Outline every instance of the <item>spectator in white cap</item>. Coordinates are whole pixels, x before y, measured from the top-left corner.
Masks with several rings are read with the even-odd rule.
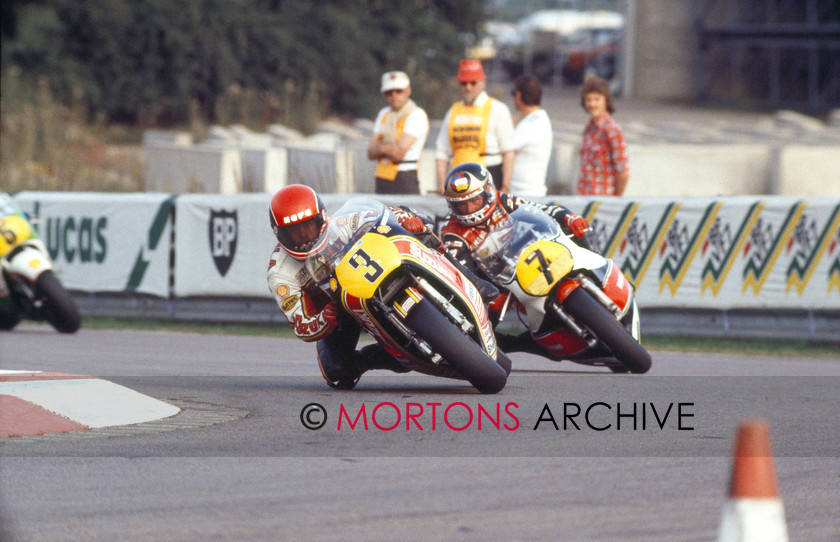
[[[429,121],[426,112],[410,99],[411,93],[410,80],[406,73],[399,71],[389,71],[382,76],[381,91],[389,105],[380,110],[374,123],[374,130],[367,151],[369,159],[378,161],[375,177],[375,191],[379,194],[420,194],[417,170],[418,162],[429,132]]]

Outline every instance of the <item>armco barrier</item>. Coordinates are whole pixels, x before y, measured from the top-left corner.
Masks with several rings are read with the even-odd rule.
[[[591,241],[601,253],[611,257],[636,286],[645,331],[740,336],[788,336],[840,340],[840,198],[739,197],[669,199],[661,198],[566,198],[561,202],[587,217],[592,227]],[[266,286],[265,273],[274,242],[266,215],[270,194],[218,195],[119,194],[23,192],[14,196],[22,208],[37,218],[39,231],[50,249],[62,281],[73,290],[85,314],[138,315],[197,320],[283,322]],[[408,205],[429,216],[443,217],[447,208],[440,196],[380,197],[385,203]],[[324,194],[327,210],[335,210],[351,195]]]

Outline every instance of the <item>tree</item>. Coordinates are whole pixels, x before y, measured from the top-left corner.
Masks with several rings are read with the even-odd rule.
[[[49,2],[12,0],[3,3],[2,46],[2,75],[15,66],[31,81],[45,74],[60,101],[82,91],[89,109],[114,122],[153,124],[185,122],[195,108],[210,121],[215,121],[219,99],[237,88],[263,93],[281,104],[290,101],[296,108],[302,100],[312,105],[313,114],[345,114],[369,117],[381,103],[377,92],[380,73],[392,69],[403,69],[411,74],[416,97],[433,113],[441,108],[443,81],[450,81],[463,50],[462,33],[474,31],[481,17],[484,0],[54,0]]]

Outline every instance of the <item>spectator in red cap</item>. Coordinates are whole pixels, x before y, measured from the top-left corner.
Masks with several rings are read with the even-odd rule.
[[[410,99],[411,91],[409,76],[401,71],[388,71],[382,77],[380,90],[389,105],[380,110],[374,123],[374,131],[370,140],[367,153],[369,159],[378,161],[375,177],[375,191],[379,194],[420,194],[417,169],[417,165],[429,132],[429,123],[427,113]]]
[[[447,172],[453,167],[466,162],[475,162],[485,166],[491,174],[497,189],[507,193],[510,188],[515,153],[514,128],[510,110],[502,101],[489,97],[485,91],[486,77],[481,62],[475,59],[465,59],[460,62],[458,76],[462,100],[454,103],[444,117],[436,142],[436,167],[439,194],[444,194],[444,184]]]

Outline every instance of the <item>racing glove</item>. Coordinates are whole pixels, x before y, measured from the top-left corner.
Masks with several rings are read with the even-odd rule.
[[[409,217],[405,217],[400,220],[400,225],[408,231],[415,234],[424,232],[425,226],[421,218],[414,216]]]
[[[328,335],[338,324],[338,310],[334,303],[330,302],[320,313],[313,317],[309,318],[305,318],[300,314],[295,315],[294,320],[291,322],[295,333],[299,338],[306,342],[314,342]]]
[[[572,213],[568,213],[564,218],[565,226],[570,229],[575,236],[582,238],[586,236],[586,231],[589,227],[589,225],[585,218],[579,215]]]
[[[326,324],[330,327],[334,327],[338,325],[338,311],[336,306],[334,302],[329,302],[324,308],[321,314]]]

